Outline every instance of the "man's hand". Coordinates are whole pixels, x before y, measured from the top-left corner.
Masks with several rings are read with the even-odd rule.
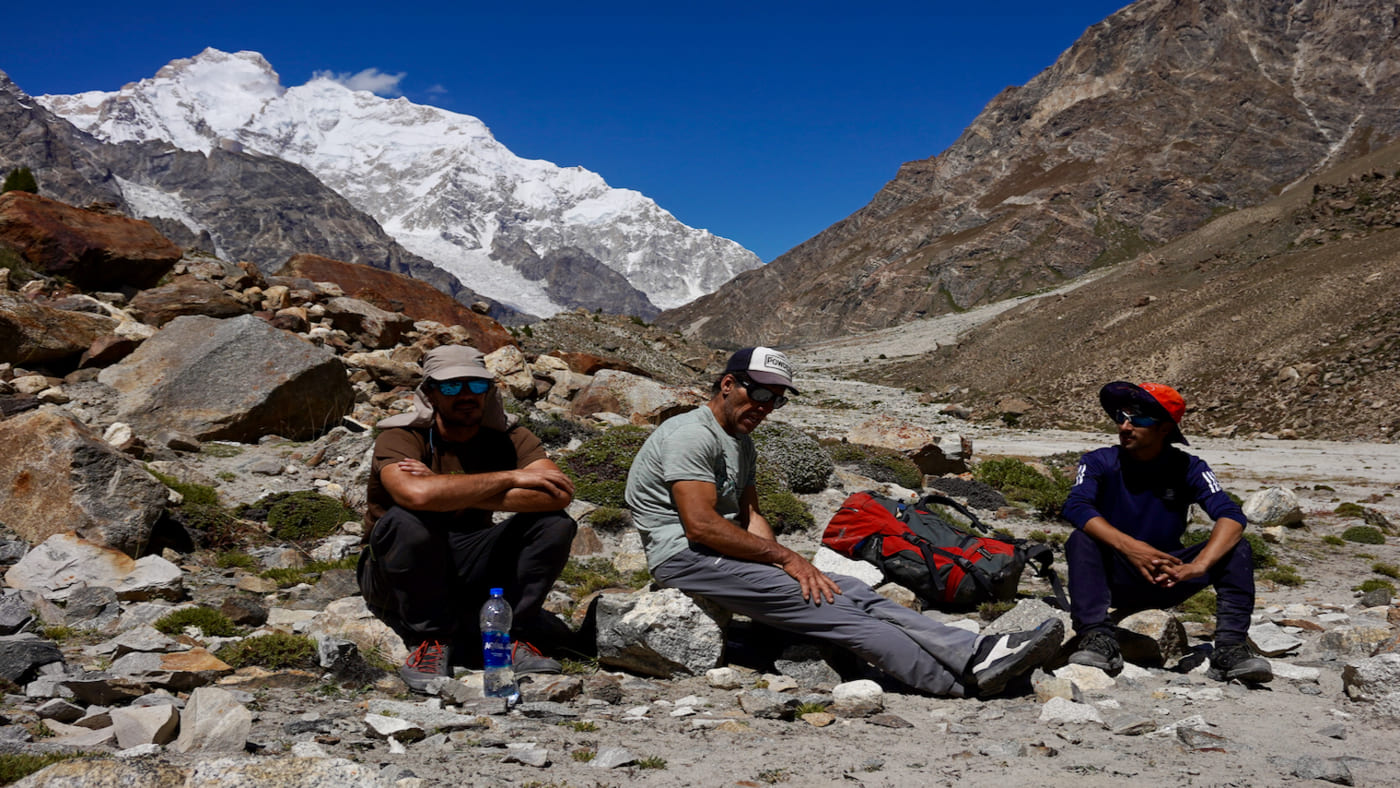
[[[842,593],[840,587],[829,577],[818,569],[810,562],[795,552],[789,550],[786,558],[778,566],[799,582],[803,599],[821,605],[823,597],[828,604],[835,602],[835,596]]]
[[[572,497],[574,493],[574,485],[571,479],[561,470],[552,464],[539,463],[514,472],[512,487],[539,490],[554,496]]]
[[[1175,583],[1168,571],[1183,564],[1181,559],[1164,552],[1143,541],[1129,538],[1119,549],[1128,560],[1143,576],[1150,583],[1166,587]]]
[[[1206,574],[1208,567],[1200,565],[1196,562],[1192,562],[1163,568],[1163,573],[1165,580],[1160,584],[1169,588],[1179,583],[1191,580]]]

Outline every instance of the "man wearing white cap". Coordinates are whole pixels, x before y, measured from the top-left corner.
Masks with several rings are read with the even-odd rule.
[[[787,356],[770,348],[752,347],[735,353],[712,388],[712,398],[706,405],[666,421],[653,432],[635,458],[629,472],[626,498],[642,537],[650,571],[660,585],[674,587],[771,626],[826,641],[848,649],[906,685],[928,693],[955,697],[996,695],[1013,678],[1053,658],[1060,646],[1064,625],[1053,617],[1034,630],[987,637],[943,625],[882,597],[858,579],[822,573],[805,558],[780,544],[759,508],[755,482],[756,453],[750,433],[795,390]]]
[[[563,510],[572,501],[573,483],[547,456],[539,439],[524,427],[509,424],[493,377],[478,350],[464,346],[442,346],[429,351],[421,362],[426,376],[415,393],[414,411],[380,421],[368,490],[367,537],[358,572],[361,589],[372,612],[392,627],[413,652],[399,673],[411,690],[425,693],[435,678],[451,675],[453,653],[462,663],[481,653],[476,616],[491,587],[502,587],[514,612],[515,672],[559,672],[560,663],[541,654],[529,641],[558,634],[562,625],[541,609],[546,596],[566,563],[577,525]],[[518,513],[493,525],[492,512]]]

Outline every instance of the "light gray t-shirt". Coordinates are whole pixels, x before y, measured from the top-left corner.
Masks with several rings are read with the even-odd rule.
[[[626,500],[640,533],[650,569],[654,569],[686,547],[688,542],[671,494],[671,484],[680,481],[702,481],[716,484],[718,514],[732,520],[738,514],[740,497],[746,488],[755,484],[756,451],[749,435],[730,436],[721,428],[708,406],[701,407],[672,418],[657,427],[634,458],[626,486]]]

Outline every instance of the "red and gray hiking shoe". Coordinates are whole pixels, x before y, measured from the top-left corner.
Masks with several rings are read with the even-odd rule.
[[[562,666],[560,662],[544,655],[535,647],[529,643],[521,640],[516,640],[513,645],[512,656],[513,669],[516,675],[533,673],[544,674],[557,674],[562,673]]]
[[[438,640],[425,640],[416,647],[399,670],[399,675],[411,691],[423,694],[430,694],[429,686],[434,680],[445,677],[450,678],[452,674],[449,657],[449,649],[447,645]]]

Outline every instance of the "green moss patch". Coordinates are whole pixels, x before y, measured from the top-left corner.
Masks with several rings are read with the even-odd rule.
[[[586,441],[561,461],[561,467],[575,482],[575,497],[601,506],[626,507],[625,490],[627,475],[633,459],[651,432],[643,427],[623,426],[614,428]]]

